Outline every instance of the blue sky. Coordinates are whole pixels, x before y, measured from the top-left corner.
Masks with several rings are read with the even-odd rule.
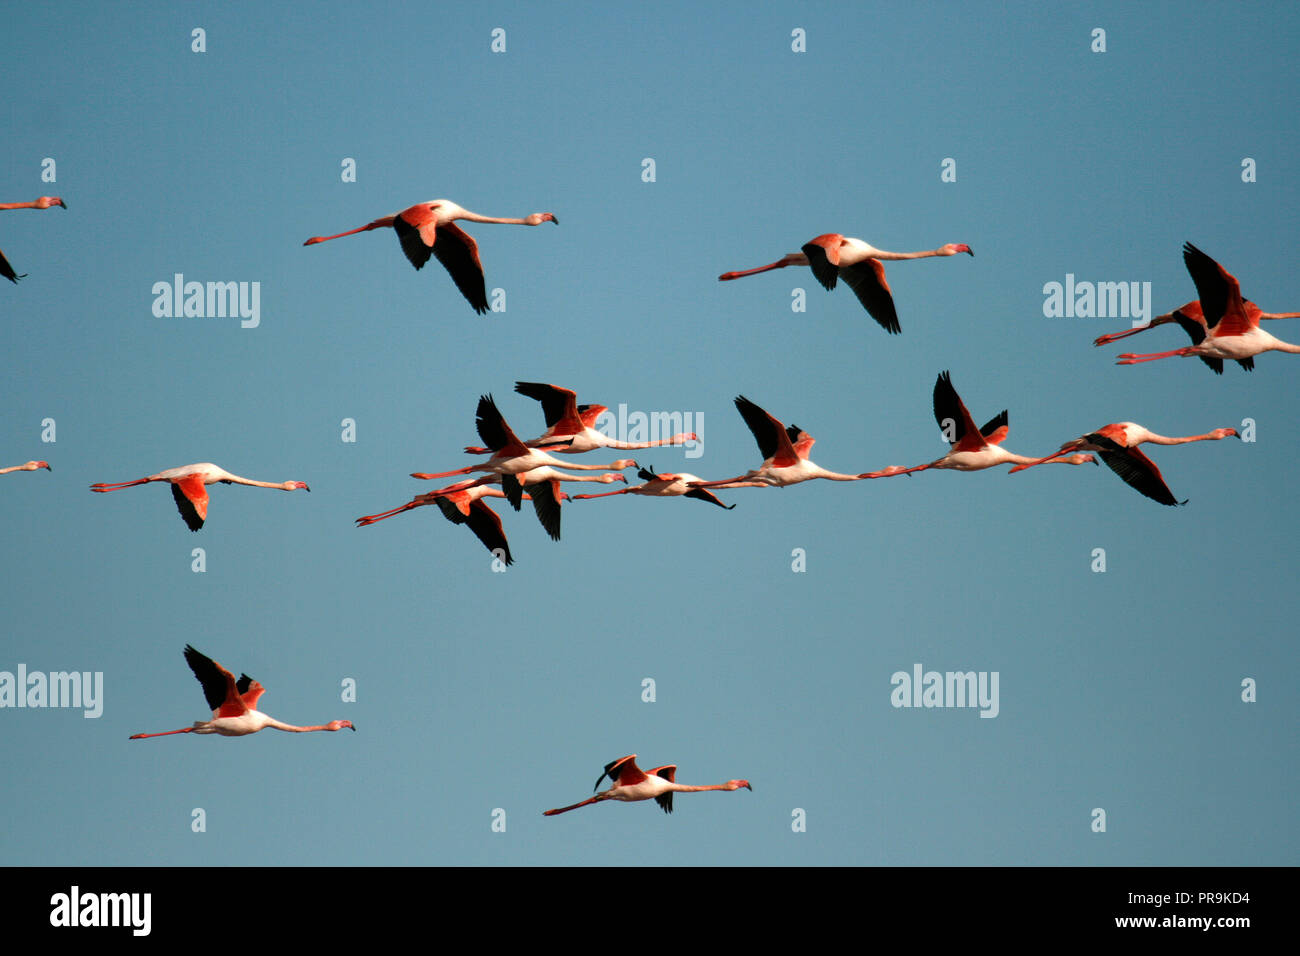
[[[1300,310],[1289,249],[1300,179],[1294,7],[1283,5],[787,5],[405,5],[51,5],[13,10],[0,44],[9,72],[0,202],[63,195],[69,210],[0,212],[0,247],[27,280],[0,290],[0,466],[47,458],[55,470],[0,477],[4,619],[0,670],[103,672],[103,716],[66,709],[0,709],[2,860],[16,864],[607,864],[615,840],[625,862],[696,864],[1296,864],[1295,641],[1294,356],[1261,355],[1252,374],[1178,359],[1121,369],[1114,354],[1185,345],[1170,327],[1100,350],[1090,342],[1129,320],[1043,316],[1045,283],[1150,281],[1157,314],[1196,297],[1179,252],[1188,239],[1220,261],[1265,310]],[[702,416],[700,458],[669,448],[635,454],[641,464],[720,480],[758,465],[761,455],[731,402],[740,393],[817,437],[816,462],[843,473],[923,463],[944,453],[929,405],[936,373],[946,370],[979,423],[1008,408],[1011,451],[1041,455],[1104,423],[1131,420],[1170,436],[1256,423],[1256,438],[1150,451],[1185,508],[1161,508],[1093,467],[955,474],[726,493],[736,510],[630,496],[566,505],[562,542],[550,542],[530,512],[503,514],[516,565],[500,574],[473,536],[428,507],[361,530],[351,522],[429,489],[407,475],[468,465],[477,397],[490,392],[524,438],[544,430],[539,406],[511,390],[516,379],[567,385],[585,402]],[[441,196],[489,217],[554,211],[559,227],[467,226],[507,310],[477,318],[436,262],[416,273],[386,231],[303,249],[302,243]],[[843,287],[827,294],[803,268],[719,284],[717,274],[767,263],[830,231],[903,252],[969,242],[977,256],[888,265],[903,334],[886,336]],[[126,740],[208,716],[181,652],[186,643],[266,684],[263,710],[291,724],[353,719],[358,733]],[[635,751],[643,767],[675,762],[686,784],[749,778],[754,792],[681,796],[670,819],[651,804],[600,805],[550,820],[541,811],[582,800],[604,763]],[[306,480],[311,495],[217,486],[205,528],[192,535],[159,485],[94,496],[86,488],[203,460],[262,481]],[[999,712],[891,707],[891,674],[924,669],[999,673]],[[261,320],[154,317],[152,287],[178,273],[193,281],[260,282]],[[1275,322],[1274,335],[1300,341],[1300,325]],[[791,312],[791,289],[806,289],[807,311]]]

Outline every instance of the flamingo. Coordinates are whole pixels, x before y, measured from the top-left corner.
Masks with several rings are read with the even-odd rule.
[[[33,209],[46,209],[56,206],[67,209],[66,203],[59,197],[43,196],[34,201],[23,203],[0,203],[0,210]],[[7,279],[16,284],[19,279],[26,277],[26,274],[18,274],[0,250],[0,276]]]
[[[1114,333],[1105,334],[1094,340],[1094,346],[1104,346],[1156,326],[1172,323],[1182,324],[1183,320],[1191,321],[1205,329],[1206,323],[1199,300],[1195,300],[1181,306],[1173,312],[1158,316],[1145,325]],[[1258,320],[1270,320],[1290,318],[1300,318],[1300,312],[1274,313],[1259,311]],[[1218,374],[1222,374],[1223,367],[1222,360],[1201,355],[1202,361]],[[1244,300],[1243,305],[1248,312],[1259,308],[1252,302]]]
[[[530,448],[554,446],[556,454],[576,454],[602,447],[631,450],[668,445],[679,445],[699,439],[695,433],[679,433],[665,439],[640,442],[623,442],[610,438],[594,428],[595,422],[603,412],[608,410],[606,406],[593,404],[577,405],[575,392],[558,386],[542,383],[516,382],[515,392],[537,400],[542,404],[548,430],[542,436],[524,443]],[[479,446],[466,446],[465,451],[470,454],[485,454],[489,450]]]
[[[906,474],[934,468],[964,471],[976,471],[1008,463],[1032,464],[1042,461],[1011,453],[999,447],[1009,433],[1008,412],[1004,410],[979,429],[975,428],[974,420],[952,384],[949,372],[943,371],[937,378],[933,393],[933,405],[935,418],[951,445],[949,453],[933,462],[909,468],[890,466],[881,471],[870,473],[865,477],[875,478]],[[1076,465],[1096,461],[1092,455],[1080,454],[1056,461]]]
[[[476,414],[476,428],[492,457],[485,463],[441,473],[412,473],[412,477],[423,480],[438,479],[487,471],[490,475],[464,486],[491,484],[499,475],[507,498],[515,510],[520,510],[522,487],[517,476],[546,465],[593,471],[607,469],[618,471],[628,467],[638,467],[634,460],[619,460],[607,465],[586,465],[561,461],[542,451],[526,446],[513,432],[489,394],[480,397]]]
[[[739,396],[733,401],[753,434],[765,459],[760,467],[736,478],[711,482],[697,481],[688,483],[694,489],[756,487],[782,487],[817,478],[841,481],[852,481],[870,477],[866,474],[851,475],[831,472],[821,468],[809,459],[808,455],[815,439],[794,425],[787,427],[754,403],[743,396]]]
[[[508,566],[514,563],[499,515],[482,499],[486,497],[505,498],[505,493],[499,489],[484,485],[464,487],[472,483],[463,484],[417,496],[404,505],[386,512],[354,519],[358,527],[364,527],[414,508],[432,504],[437,505],[447,519],[455,524],[465,524],[476,537],[495,555],[499,552],[504,555],[503,561]]]
[[[1148,498],[1169,506],[1186,504],[1186,500],[1178,502],[1164,481],[1158,468],[1138,447],[1141,443],[1176,445],[1205,440],[1220,440],[1227,437],[1240,437],[1233,428],[1220,428],[1204,434],[1186,437],[1166,437],[1152,432],[1140,425],[1132,422],[1107,424],[1091,433],[1065,443],[1057,452],[1042,459],[1013,467],[1009,473],[1014,473],[1044,462],[1049,462],[1068,452],[1080,449],[1098,452],[1105,463],[1126,483]]]
[[[537,518],[553,540],[560,541],[561,501],[570,498],[559,489],[562,481],[611,483],[616,481],[626,483],[626,477],[620,473],[612,472],[594,476],[580,476],[567,474],[544,465],[519,474],[513,478],[531,498]]]
[[[1216,371],[1222,372],[1222,359],[1236,360],[1247,372],[1254,369],[1254,356],[1270,350],[1300,355],[1300,345],[1283,342],[1261,329],[1259,323],[1264,314],[1257,306],[1242,299],[1238,280],[1211,257],[1188,242],[1183,247],[1184,262],[1196,286],[1205,324],[1199,324],[1189,317],[1175,318],[1193,341],[1192,346],[1165,352],[1145,354],[1123,353],[1118,356],[1116,365],[1131,365],[1176,356],[1197,356],[1218,361],[1218,367],[1207,361]]]
[[[627,494],[664,497],[673,496],[684,496],[706,501],[728,510],[734,509],[736,505],[726,505],[710,492],[702,488],[692,487],[691,482],[704,482],[697,476],[685,473],[671,474],[667,473],[657,474],[650,468],[643,468],[638,471],[638,476],[643,480],[643,484],[612,492],[593,494],[580,494],[572,496],[575,500],[596,498]]]
[[[836,234],[824,234],[803,245],[801,253],[792,253],[775,262],[754,269],[723,273],[718,281],[727,281],[792,265],[809,266],[817,280],[828,290],[834,289],[838,278],[842,277],[853,291],[866,311],[889,333],[896,334],[901,331],[891,292],[881,260],[900,260],[951,256],[962,252],[974,257],[970,246],[965,244],[946,244],[936,249],[907,253],[896,253],[878,249],[863,240]]]
[[[202,686],[207,703],[213,710],[212,720],[197,721],[190,727],[167,732],[132,735],[129,739],[142,739],[182,733],[215,734],[226,736],[242,736],[255,733],[268,727],[288,732],[338,731],[343,728],[356,729],[350,720],[335,720],[319,726],[297,726],[283,723],[257,710],[256,706],[265,689],[261,683],[242,673],[237,683],[230,671],[187,644],[184,653],[188,665]]]
[[[594,789],[598,788],[607,775],[614,786],[576,804],[543,812],[548,816],[556,815],[591,804],[610,799],[631,802],[654,799],[666,814],[672,812],[673,794],[677,792],[722,791],[734,791],[743,788],[753,791],[748,780],[730,780],[723,784],[697,786],[677,784],[675,780],[676,765],[666,765],[643,771],[635,765],[636,754],[632,754],[607,764]]]
[[[304,241],[306,246],[378,228],[391,227],[396,231],[404,254],[417,270],[421,269],[432,255],[436,256],[451,276],[457,287],[479,315],[489,311],[482,266],[475,240],[453,223],[457,219],[475,222],[535,226],[548,221],[558,224],[558,220],[551,212],[535,213],[521,219],[488,217],[471,212],[449,200],[439,199],[414,205],[398,213],[375,220],[364,226],[332,236],[314,237]]]
[[[97,483],[92,485],[90,491],[102,493],[157,481],[169,482],[178,510],[191,531],[199,531],[206,518],[209,499],[205,486],[216,483],[233,483],[288,491],[300,489],[310,491],[306,483],[300,481],[266,482],[243,478],[228,472],[213,463],[205,462],[169,469],[138,480],[115,483]]]
[[[4,468],[0,468],[0,475],[6,474],[19,471],[32,471],[40,469],[53,470],[47,461],[29,461],[24,464]]]

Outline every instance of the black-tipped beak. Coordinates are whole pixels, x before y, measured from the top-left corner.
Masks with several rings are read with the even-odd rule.
[[[966,250],[967,254],[971,256],[971,257],[975,257],[974,256],[973,250],[968,247]]]
[[[558,225],[558,218],[556,217],[552,214],[552,216],[551,220],[554,224]]]
[[[355,725],[350,725],[349,728],[355,732],[357,730],[356,729]]]
[[[747,783],[746,785],[746,789],[750,790],[752,792],[753,789],[751,785]]]
[[[43,467],[47,470],[52,471],[52,467],[47,463]]]

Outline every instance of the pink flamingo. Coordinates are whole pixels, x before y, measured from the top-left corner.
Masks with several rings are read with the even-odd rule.
[[[801,253],[792,253],[775,262],[753,269],[723,273],[719,281],[727,281],[793,265],[810,267],[816,279],[828,290],[834,289],[838,278],[844,279],[868,313],[889,333],[896,334],[901,331],[893,299],[881,260],[900,260],[951,256],[962,252],[974,256],[967,244],[946,244],[936,249],[907,253],[896,253],[878,249],[863,240],[836,234],[824,234],[803,245]]]
[[[643,771],[636,767],[634,754],[607,764],[597,781],[596,790],[607,775],[614,786],[576,804],[543,812],[548,816],[564,813],[574,809],[606,800],[632,802],[654,799],[665,813],[672,813],[673,793],[683,792],[752,790],[751,784],[746,780],[730,780],[723,784],[697,786],[677,784],[675,780],[676,765],[666,765]]]
[[[445,267],[458,288],[477,313],[482,314],[489,310],[482,265],[475,240],[454,224],[456,219],[474,222],[535,226],[548,221],[558,224],[558,220],[551,212],[535,213],[523,218],[503,218],[480,216],[444,198],[414,205],[394,215],[381,218],[361,227],[332,236],[314,237],[304,241],[305,246],[379,228],[393,227],[397,233],[404,254],[417,270],[421,269],[432,254]]]
[[[515,391],[542,403],[547,430],[542,436],[524,443],[529,447],[547,447],[559,454],[578,454],[600,447],[631,450],[670,445],[679,445],[699,439],[695,433],[678,433],[669,438],[639,442],[624,442],[613,439],[596,430],[594,426],[600,415],[608,410],[606,406],[594,404],[577,405],[575,392],[558,386],[541,383],[516,382]],[[480,446],[466,446],[465,451],[470,454],[484,454],[489,450]]]
[[[598,498],[617,495],[630,494],[659,497],[682,496],[706,501],[728,510],[734,509],[736,505],[726,505],[709,491],[699,487],[692,487],[692,483],[702,483],[704,480],[694,475],[686,473],[671,474],[667,473],[657,474],[650,468],[643,468],[638,471],[638,475],[645,483],[614,492],[573,495],[574,500]]]
[[[1300,345],[1283,342],[1261,329],[1259,323],[1264,314],[1258,307],[1243,300],[1238,280],[1217,262],[1189,242],[1183,248],[1184,262],[1196,286],[1205,323],[1198,323],[1189,317],[1180,317],[1175,312],[1175,319],[1193,341],[1192,346],[1165,352],[1146,354],[1122,353],[1115,364],[1130,365],[1176,356],[1186,357],[1194,355],[1209,360],[1217,360],[1217,366],[1208,360],[1209,366],[1221,374],[1223,358],[1234,360],[1248,372],[1254,369],[1254,356],[1270,350],[1300,355]]]
[[[306,483],[300,481],[266,482],[243,478],[228,472],[212,463],[206,462],[169,469],[138,480],[115,483],[97,483],[92,485],[90,491],[102,493],[158,481],[170,482],[174,500],[183,519],[191,531],[198,531],[203,525],[207,515],[209,497],[205,486],[216,483],[233,483],[257,487],[285,490],[310,490]]]
[[[468,482],[461,485],[420,495],[404,505],[386,512],[355,519],[358,527],[363,527],[415,508],[427,505],[437,505],[447,519],[455,524],[465,524],[494,556],[499,554],[506,565],[514,563],[499,515],[482,499],[486,497],[505,498],[504,491],[485,485],[463,487]]]
[[[1011,453],[999,447],[1009,433],[1008,412],[1004,410],[978,430],[971,415],[953,386],[948,371],[943,371],[937,378],[933,393],[934,416],[951,447],[948,454],[930,463],[908,468],[890,466],[881,471],[870,473],[864,477],[875,478],[906,474],[931,469],[949,469],[963,471],[976,471],[1007,463],[1032,464],[1042,461]],[[1057,461],[1075,465],[1096,461],[1091,455],[1081,454]]]
[[[1240,437],[1233,428],[1219,428],[1205,434],[1186,437],[1168,437],[1156,434],[1133,422],[1122,422],[1109,424],[1081,437],[1065,443],[1057,452],[1042,459],[1013,467],[1009,473],[1014,473],[1055,459],[1059,456],[1078,449],[1097,451],[1105,463],[1126,483],[1145,496],[1162,504],[1172,506],[1186,503],[1177,501],[1165,482],[1158,468],[1138,447],[1142,443],[1176,445],[1205,440],[1220,440],[1227,437]]]
[[[840,481],[853,481],[868,478],[867,474],[854,475],[831,472],[817,466],[808,456],[815,439],[794,425],[787,427],[754,403],[743,396],[739,396],[733,401],[752,433],[765,459],[760,467],[736,478],[721,481],[691,482],[690,486],[697,489],[753,487],[782,487],[817,478]]]
[[[245,736],[269,727],[288,732],[338,731],[343,728],[356,729],[350,720],[335,720],[325,725],[311,726],[297,726],[283,723],[257,710],[256,706],[265,689],[261,683],[243,674],[237,683],[232,673],[188,644],[184,652],[185,659],[202,686],[207,703],[213,710],[212,720],[197,721],[190,727],[167,732],[133,735],[128,739],[142,739],[182,733],[215,734],[226,736]]]

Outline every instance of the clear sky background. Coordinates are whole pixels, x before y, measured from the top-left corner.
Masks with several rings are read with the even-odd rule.
[[[1117,368],[1114,354],[1186,345],[1182,331],[1165,327],[1101,350],[1090,342],[1129,320],[1044,317],[1045,282],[1150,281],[1156,315],[1196,297],[1179,249],[1189,239],[1225,265],[1265,310],[1300,310],[1292,236],[1300,193],[1295,6],[1286,4],[560,4],[53,4],[10,9],[0,44],[6,80],[0,202],[61,194],[70,210],[0,212],[0,247],[27,280],[0,289],[0,466],[44,457],[55,470],[0,477],[0,669],[102,671],[103,717],[67,710],[0,709],[0,860],[13,864],[1297,864],[1296,429],[1300,358],[1274,353],[1217,377],[1193,359]],[[478,395],[491,392],[523,438],[543,431],[540,406],[511,392],[516,379],[567,385],[585,402],[700,415],[701,457],[668,447],[635,455],[643,465],[723,480],[762,459],[731,401],[739,393],[816,436],[815,461],[843,473],[930,462],[945,451],[929,407],[936,373],[946,369],[979,423],[1009,408],[1009,450],[1038,456],[1106,423],[1131,420],[1170,436],[1256,423],[1256,438],[1150,450],[1184,508],[1161,507],[1094,467],[952,473],[724,493],[735,509],[630,496],[565,505],[562,542],[550,542],[531,512],[501,510],[517,564],[502,574],[471,534],[427,507],[362,530],[352,520],[430,489],[407,474],[468,465]],[[302,243],[441,196],[491,217],[554,211],[559,227],[468,226],[507,311],[476,317],[436,261],[417,274],[386,230],[303,249]],[[803,268],[722,284],[717,274],[772,261],[827,231],[903,252],[969,242],[977,256],[888,265],[903,334],[887,336],[844,287],[827,294]],[[358,733],[127,740],[209,716],[181,652],[186,643],[267,685],[261,709],[291,724],[353,719]],[[754,792],[684,795],[669,818],[651,804],[599,805],[550,820],[541,811],[584,799],[604,763],[635,751],[643,767],[675,762],[686,784],[749,778]],[[207,526],[190,534],[162,485],[93,496],[86,487],[204,460],[261,481],[306,480],[311,494],[214,486]],[[891,707],[891,674],[923,668],[1000,673],[1000,713]],[[261,322],[153,316],[153,284],[186,280],[261,282]],[[1300,320],[1269,324],[1278,337],[1300,342]],[[1242,703],[1242,679],[1258,681],[1258,702]],[[57,160],[57,183],[41,182],[43,158]],[[191,572],[192,548],[206,549],[206,573]]]

